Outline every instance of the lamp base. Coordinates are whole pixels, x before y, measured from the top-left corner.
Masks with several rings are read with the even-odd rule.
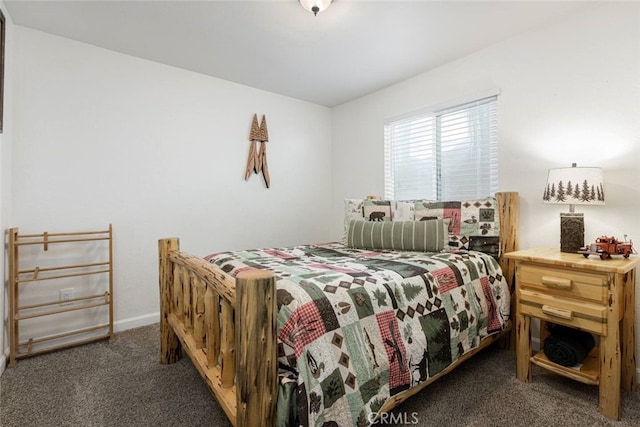
[[[580,248],[584,246],[584,217],[582,213],[560,213],[560,230],[561,228],[560,248],[561,252],[576,253]]]

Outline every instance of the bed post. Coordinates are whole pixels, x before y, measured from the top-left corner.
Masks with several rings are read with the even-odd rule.
[[[505,278],[508,284],[511,297],[511,307],[512,319],[515,312],[515,299],[516,295],[515,290],[516,283],[515,282],[516,269],[514,260],[505,258],[503,255],[508,252],[518,250],[519,244],[518,232],[519,224],[519,196],[517,192],[500,192],[495,194],[498,205],[500,233],[500,255],[499,262]],[[515,328],[512,328],[510,334],[504,337],[501,343],[501,347],[515,350]]]
[[[500,192],[496,194],[499,212],[500,240],[500,264],[504,275],[509,285],[512,295],[515,289],[515,261],[502,256],[504,253],[514,251],[518,249],[519,205],[519,197],[517,192]]]
[[[236,326],[236,391],[237,413],[236,425],[240,427],[263,426],[275,426],[278,385],[276,330],[277,326],[276,291],[274,273],[268,270],[249,270],[238,274],[236,279],[236,306],[235,310]]]
[[[172,310],[173,265],[169,257],[170,252],[179,250],[179,239],[175,238],[159,239],[159,266],[160,310],[160,364],[167,364],[174,363],[181,359],[182,355],[181,346],[179,339],[169,323],[168,317]]]

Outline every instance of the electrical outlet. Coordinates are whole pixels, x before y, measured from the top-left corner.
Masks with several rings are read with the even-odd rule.
[[[74,303],[71,301],[69,300],[73,299],[73,297],[74,289],[72,288],[68,288],[64,289],[60,289],[60,305],[70,305]]]

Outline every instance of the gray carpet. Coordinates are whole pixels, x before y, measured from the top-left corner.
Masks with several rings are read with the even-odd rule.
[[[114,343],[100,342],[22,360],[13,368],[8,368],[0,378],[0,425],[4,427],[69,426],[230,426],[202,379],[186,358],[176,364],[165,366],[158,364],[158,324],[119,333]],[[640,425],[640,393],[623,393],[622,422],[613,422],[598,414],[598,389],[555,375],[534,367],[534,381],[530,384],[521,383],[515,379],[515,353],[490,347],[404,403],[386,421],[397,421],[390,425],[451,426],[524,426],[528,427],[573,426],[610,426],[623,427]]]

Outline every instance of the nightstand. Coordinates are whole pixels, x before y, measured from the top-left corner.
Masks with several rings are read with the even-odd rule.
[[[506,253],[505,257],[516,261],[516,375],[519,381],[531,382],[531,363],[586,384],[599,385],[599,410],[605,416],[614,420],[620,420],[620,387],[629,392],[636,388],[635,335],[634,327],[635,311],[635,286],[636,268],[640,263],[639,256],[632,256],[628,259],[615,256],[611,259],[604,260],[592,255],[589,259],[580,254],[563,253],[558,249],[539,248]],[[546,336],[544,325],[546,321],[590,332],[599,337],[599,343],[583,362],[581,369],[561,366],[550,361],[541,351],[532,356],[530,329],[532,317],[541,320],[540,349]]]

